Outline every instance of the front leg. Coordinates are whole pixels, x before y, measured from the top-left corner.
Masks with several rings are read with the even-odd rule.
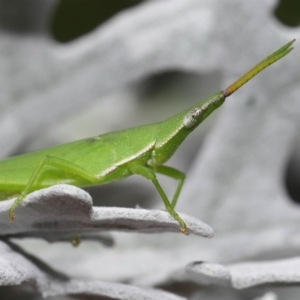
[[[178,184],[171,203],[172,208],[175,208],[177,201],[184,183],[185,178],[185,174],[182,172],[174,168],[167,166],[158,166],[155,171],[163,175],[173,178],[173,179],[178,180]]]
[[[180,226],[180,231],[185,234],[189,234],[188,233],[187,227],[185,223],[174,209],[172,204],[169,200],[159,183],[153,170],[148,167],[141,164],[137,162],[130,162],[132,163],[128,163],[128,168],[132,173],[140,175],[152,181],[163,201],[167,210],[174,219],[177,220]],[[169,168],[167,166],[166,169],[164,167],[161,171],[162,174],[166,174],[162,172],[164,172],[168,173],[168,171],[164,171]],[[181,186],[177,194],[179,195],[181,188]],[[173,199],[172,203],[175,200]],[[176,205],[176,200],[175,203]]]
[[[8,215],[11,222],[15,220],[14,211],[20,204],[27,195],[36,181],[42,170],[46,166],[51,166],[69,173],[77,175],[93,183],[100,181],[100,178],[96,175],[87,170],[71,162],[64,159],[52,156],[47,155],[37,166],[35,170],[29,180],[24,189],[14,202],[10,208]]]

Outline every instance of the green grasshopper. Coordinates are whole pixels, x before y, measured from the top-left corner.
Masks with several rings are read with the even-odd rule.
[[[65,183],[81,187],[104,184],[135,174],[140,175],[151,180],[161,197],[167,210],[173,218],[179,222],[181,233],[187,233],[187,226],[174,209],[181,191],[185,178],[185,174],[177,169],[163,165],[170,158],[188,135],[215,110],[223,104],[225,99],[264,69],[286,55],[294,48],[290,47],[296,40],[292,40],[263,60],[224,90],[214,94],[198,104],[161,122],[141,126],[129,129],[109,133],[53,147],[40,150],[9,158],[0,162],[0,201],[8,197],[17,196],[9,211],[9,217],[12,222],[15,218],[14,211],[30,192],[61,183]],[[178,184],[171,202],[158,182],[155,172],[178,180]]]

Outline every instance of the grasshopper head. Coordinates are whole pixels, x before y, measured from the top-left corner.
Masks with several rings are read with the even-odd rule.
[[[213,95],[204,101],[202,102],[197,106],[195,106],[188,111],[185,115],[183,119],[183,124],[186,129],[190,129],[192,130],[195,128],[202,122],[216,109],[224,103],[225,99],[223,92],[220,92]]]

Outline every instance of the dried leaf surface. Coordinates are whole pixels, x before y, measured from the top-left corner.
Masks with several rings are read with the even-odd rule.
[[[17,246],[11,243],[7,244],[0,240],[0,263],[1,267],[0,276],[0,285],[19,285],[25,283],[30,283],[45,297],[70,294],[74,295],[79,294],[105,296],[115,299],[130,300],[146,299],[149,300],[159,299],[168,300],[183,300],[184,298],[162,291],[150,289],[145,289],[123,284],[110,282],[105,282],[97,280],[87,280],[71,279],[64,275],[55,271],[42,262],[24,252]]]
[[[194,263],[188,266],[187,269],[193,279],[198,283],[206,285],[213,285],[230,286],[237,289],[243,289],[259,285],[264,285],[276,284],[279,282],[283,284],[290,284],[292,283],[297,284],[300,280],[300,273],[299,268],[300,260],[298,257],[289,259],[261,262],[255,262],[239,263],[228,265],[222,265],[204,262]]]
[[[89,194],[84,191],[73,186],[65,185],[58,185],[49,188],[37,191],[29,195],[17,209],[16,219],[12,224],[8,222],[8,211],[14,200],[9,200],[0,202],[0,207],[1,233],[4,235],[11,235],[23,233],[40,232],[71,232],[75,234],[83,232],[106,232],[110,230],[140,232],[148,233],[161,232],[179,232],[180,229],[178,223],[165,211],[154,211],[143,209],[135,209],[115,207],[92,207],[92,200]],[[213,237],[213,231],[210,226],[199,220],[193,217],[183,216],[184,220],[186,221],[189,233],[199,235],[205,237]]]

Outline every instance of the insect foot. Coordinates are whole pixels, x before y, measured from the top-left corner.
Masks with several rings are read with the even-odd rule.
[[[9,220],[10,222],[14,222],[15,220],[15,218],[14,211],[17,206],[16,203],[16,201],[14,201],[9,210],[8,214]]]
[[[180,232],[186,235],[190,235],[189,234],[186,223],[182,220],[180,216],[174,211],[175,212],[171,213],[172,217],[179,222],[180,228]]]
[[[181,227],[180,229],[180,233],[181,232],[186,235],[189,235],[189,233],[187,229],[188,228],[185,228]]]

